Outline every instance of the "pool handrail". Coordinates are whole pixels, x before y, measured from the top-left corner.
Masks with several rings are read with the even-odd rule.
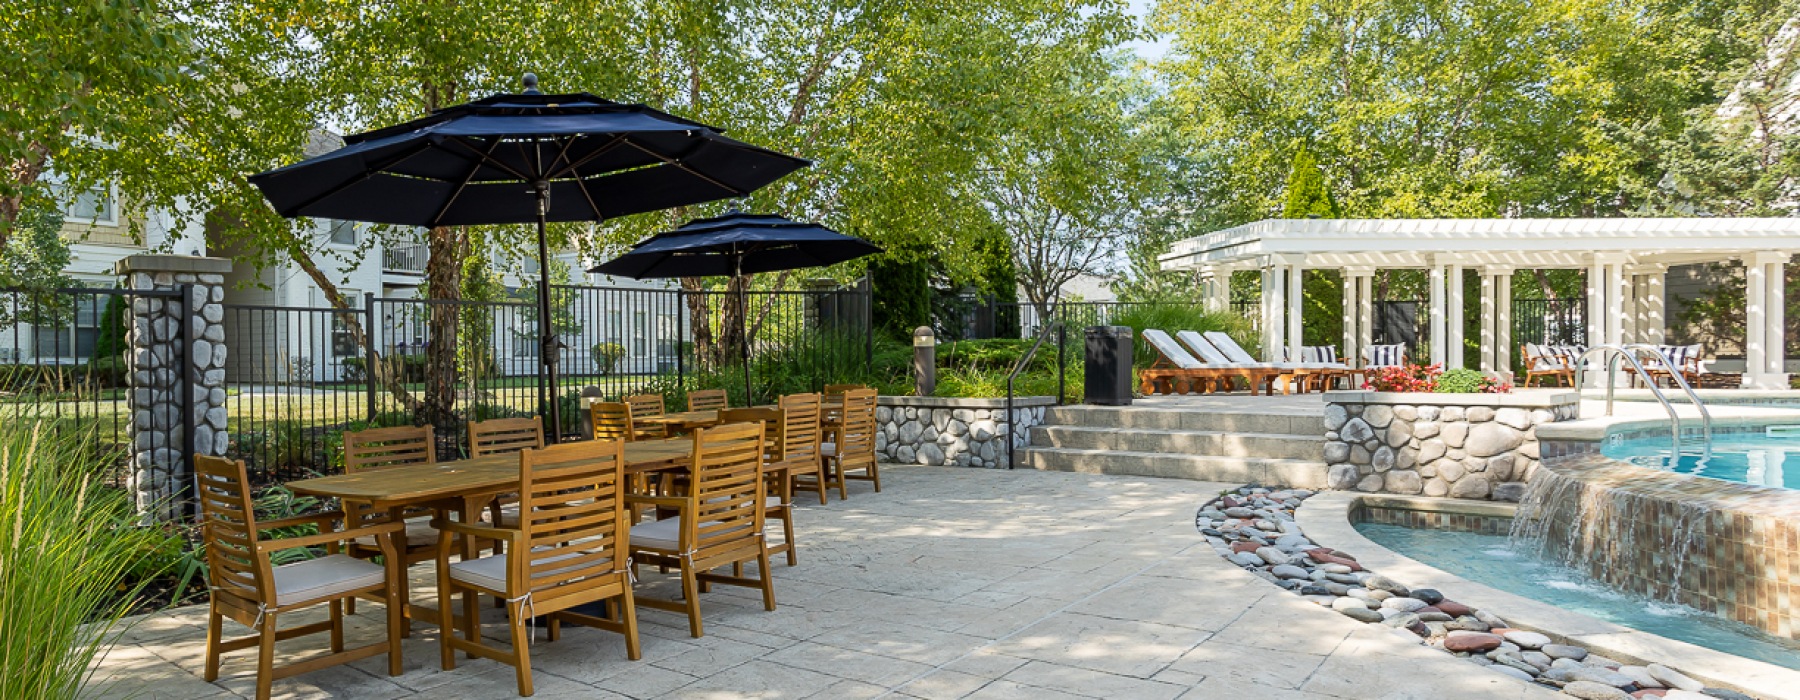
[[[1597,353],[1601,355],[1607,367],[1605,416],[1612,416],[1617,373],[1620,358],[1627,361],[1639,375],[1645,377],[1654,396],[1669,414],[1672,428],[1671,464],[1681,455],[1682,421],[1673,405],[1637,359],[1637,353],[1647,352],[1661,359],[1664,367],[1672,368],[1673,364],[1668,356],[1654,346],[1639,343],[1626,345],[1603,344],[1590,347],[1573,360],[1575,372],[1574,387],[1578,400],[1583,387],[1588,357]],[[1710,445],[1712,431],[1711,416],[1699,397],[1678,373],[1670,372],[1700,412],[1703,424],[1703,434]]]

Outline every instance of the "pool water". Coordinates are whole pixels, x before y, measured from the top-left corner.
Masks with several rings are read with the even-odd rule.
[[[1800,669],[1800,643],[1776,638],[1753,628],[1680,605],[1658,602],[1615,591],[1566,567],[1546,562],[1515,548],[1504,535],[1412,529],[1395,525],[1360,523],[1355,528],[1367,538],[1402,555],[1478,583],[1645,632],[1789,668]]]
[[[1800,489],[1800,435],[1792,437],[1767,437],[1760,434],[1716,435],[1709,453],[1698,440],[1684,440],[1681,456],[1672,468],[1674,472],[1756,485]],[[1601,450],[1605,456],[1648,468],[1670,470],[1671,441],[1667,437],[1609,441]]]

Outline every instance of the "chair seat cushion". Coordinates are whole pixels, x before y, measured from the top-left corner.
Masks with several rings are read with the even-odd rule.
[[[825,457],[832,457],[836,455],[836,447],[835,443],[822,443],[820,446],[820,454]]]
[[[517,529],[519,525],[520,504],[515,502],[501,505],[500,516],[494,526],[504,529]],[[483,511],[483,520],[493,520],[492,511]]]
[[[453,580],[495,591],[508,592],[505,579],[507,570],[508,554],[504,553],[471,560],[460,561],[450,565],[450,575]],[[576,551],[546,559],[543,563],[549,563],[581,556],[582,552]],[[572,566],[539,572],[536,576],[545,576],[557,574],[580,568],[581,566]],[[535,551],[541,551],[546,548],[539,547]],[[595,566],[593,563],[582,566]]]
[[[276,593],[276,605],[284,606],[381,585],[385,582],[385,570],[382,566],[340,554],[272,567],[271,572]]]
[[[772,509],[782,507],[785,505],[782,501],[780,496],[771,495],[766,497],[765,504],[765,509]]]
[[[677,517],[666,518],[666,519],[642,522],[632,525],[630,529],[630,542],[633,547],[642,547],[662,550],[679,551],[679,536],[681,519]]]
[[[422,546],[435,547],[439,536],[439,531],[430,525],[430,518],[414,518],[406,521],[405,534],[408,549],[417,548]],[[358,546],[373,549],[380,548],[375,535],[366,535],[354,538],[353,542]]]

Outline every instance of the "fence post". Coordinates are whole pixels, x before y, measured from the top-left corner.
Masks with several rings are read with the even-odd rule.
[[[364,307],[364,372],[367,385],[367,420],[372,423],[375,419],[378,412],[378,390],[375,365],[377,361],[375,336],[376,300],[374,292],[365,292]]]
[[[688,320],[689,306],[687,300],[687,291],[679,288],[676,291],[677,313],[675,314],[677,321],[677,334],[675,351],[677,368],[677,386],[685,386],[685,362],[687,354],[693,343],[688,338]]]
[[[874,334],[872,323],[872,288],[870,279],[866,273],[859,281],[858,287],[861,299],[860,307],[865,347],[865,373],[873,372],[873,356]]]
[[[140,520],[146,523],[179,519],[189,505],[180,499],[190,492],[193,455],[224,455],[228,439],[224,384],[226,352],[222,305],[224,276],[233,266],[228,259],[166,255],[138,254],[120,260],[114,270],[133,292],[127,357],[131,388],[127,400],[130,412],[127,432],[130,448],[128,485],[135,498]]]

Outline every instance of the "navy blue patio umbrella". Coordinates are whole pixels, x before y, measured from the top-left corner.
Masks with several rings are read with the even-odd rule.
[[[733,211],[719,217],[698,219],[640,242],[624,255],[589,270],[595,272],[639,279],[718,276],[738,277],[747,274],[825,266],[881,252],[883,248],[863,239],[839,233],[821,225],[794,221],[782,216],[749,214]],[[742,327],[739,332],[745,379],[745,402],[750,401],[749,338]],[[746,322],[746,291],[741,288],[737,296],[739,324]]]
[[[742,196],[811,164],[807,161],[725,137],[722,129],[676,117],[640,104],[620,104],[585,93],[546,95],[536,89],[536,76],[526,74],[523,93],[498,95],[441,110],[413,121],[346,137],[341,149],[249,177],[280,214],[424,227],[536,222],[543,283],[539,284],[540,356],[548,378],[539,398],[548,408],[553,442],[561,424],[554,395],[560,344],[551,325],[547,222],[594,221]]]

